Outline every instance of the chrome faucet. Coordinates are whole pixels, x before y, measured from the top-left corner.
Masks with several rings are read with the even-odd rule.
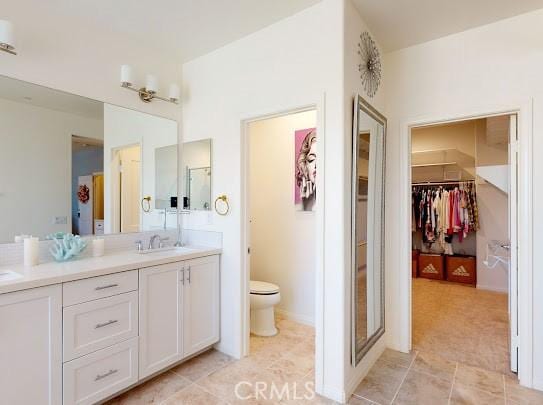
[[[161,238],[160,235],[156,234],[150,238],[148,249],[154,249],[154,243],[157,238],[159,240],[159,244],[158,248],[160,248],[164,247],[163,245],[163,241],[169,240],[169,237]]]
[[[156,234],[150,238],[148,249],[153,249],[154,247],[154,243],[156,239],[159,239],[160,241],[160,235]]]

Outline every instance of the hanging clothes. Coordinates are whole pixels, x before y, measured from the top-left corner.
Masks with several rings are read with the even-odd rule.
[[[422,231],[422,241],[429,246],[437,242],[445,252],[445,254],[453,254],[452,247],[452,241],[455,234],[461,243],[469,234],[479,229],[477,204],[475,188],[473,182],[460,182],[456,184],[413,186],[412,193],[412,231]]]

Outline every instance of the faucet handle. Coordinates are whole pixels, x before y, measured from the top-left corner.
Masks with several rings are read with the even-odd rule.
[[[138,253],[139,252],[143,250],[143,242],[140,240],[138,240],[134,242],[136,245]]]

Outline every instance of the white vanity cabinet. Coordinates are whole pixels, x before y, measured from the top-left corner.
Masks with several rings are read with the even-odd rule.
[[[62,404],[62,289],[60,284],[4,294],[0,295],[0,403],[15,405],[39,405],[43,404],[58,405]]]
[[[51,285],[0,294],[0,404],[19,405],[91,405],[105,400],[149,377],[219,342],[219,305],[220,301],[219,254],[200,257],[141,268],[134,268],[109,274],[84,277]]]
[[[210,346],[219,340],[219,257],[215,255],[182,262],[147,268],[140,270],[139,296],[140,314],[139,330],[140,340],[140,378],[144,378],[198,351]]]
[[[209,256],[185,262],[184,302],[183,309],[184,327],[183,334],[184,338],[183,345],[184,357],[187,357],[219,341],[219,328],[220,324],[219,313],[220,298],[219,283],[219,256]]]
[[[144,378],[182,359],[183,295],[183,262],[178,262],[143,269],[139,270],[139,334],[140,338],[139,357],[139,372],[140,378]]]

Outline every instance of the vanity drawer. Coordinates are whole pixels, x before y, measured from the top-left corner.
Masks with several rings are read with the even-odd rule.
[[[134,270],[103,276],[90,278],[66,283],[63,284],[63,306],[68,306],[115,295],[118,294],[138,290],[138,271]]]
[[[138,293],[135,291],[63,308],[63,361],[68,361],[133,337],[137,336],[138,330]]]
[[[129,340],[63,364],[63,405],[82,404],[93,404],[122,390],[137,382],[138,378],[138,337]]]

